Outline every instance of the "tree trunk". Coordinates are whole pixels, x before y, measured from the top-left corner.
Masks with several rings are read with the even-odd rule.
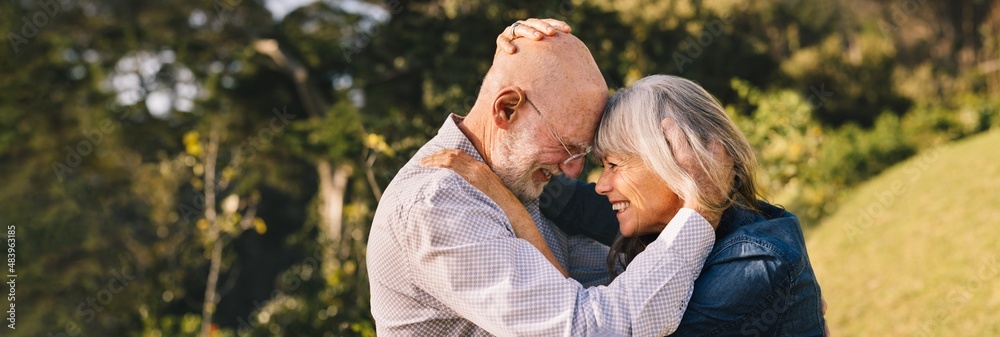
[[[343,217],[344,201],[348,178],[352,173],[352,168],[347,165],[342,165],[334,169],[332,164],[327,159],[321,159],[317,161],[317,171],[320,181],[319,192],[319,209],[321,230],[330,244],[339,244],[342,235],[343,225]]]
[[[204,187],[205,205],[204,216],[209,225],[208,235],[213,247],[210,259],[210,268],[206,286],[205,295],[203,303],[201,329],[200,336],[205,337],[210,337],[212,319],[217,302],[216,297],[216,290],[220,267],[223,244],[220,239],[215,206],[216,192],[215,172],[219,138],[217,129],[213,126],[209,139],[209,143],[206,148],[204,160]]]
[[[353,170],[349,165],[334,166],[330,159],[322,158],[317,160],[316,167],[320,182],[318,191],[321,240],[327,241],[324,245],[324,266],[330,266],[337,261],[336,248],[341,246],[341,242],[343,231],[343,215],[345,195],[348,179]],[[275,40],[265,39],[254,42],[254,48],[259,52],[268,56],[281,68],[286,72],[295,84],[296,90],[308,114],[315,119],[321,119],[329,109],[329,105],[320,93],[321,92],[314,84],[310,82],[308,69],[292,55],[284,53]]]
[[[203,305],[201,332],[201,337],[209,337],[211,332],[211,323],[217,302],[216,297],[217,282],[219,277],[223,244],[220,240],[216,240],[213,244],[213,248],[211,258],[210,269],[206,287],[205,298]]]

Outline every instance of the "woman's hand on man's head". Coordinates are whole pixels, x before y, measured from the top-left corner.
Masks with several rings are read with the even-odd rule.
[[[497,38],[496,42],[498,47],[509,54],[516,54],[517,48],[511,41],[517,38],[526,38],[537,41],[542,39],[546,36],[553,36],[558,32],[567,33],[571,33],[571,27],[563,21],[552,19],[543,19],[531,18],[526,20],[521,20],[507,27]]]

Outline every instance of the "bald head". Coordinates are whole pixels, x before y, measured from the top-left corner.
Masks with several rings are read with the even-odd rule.
[[[568,34],[558,33],[540,40],[518,39],[513,41],[517,49],[517,53],[498,52],[482,86],[475,104],[465,119],[458,125],[490,166],[507,187],[523,200],[537,198],[551,175],[560,172],[575,178],[582,170],[584,161],[579,157],[592,143],[594,133],[601,118],[608,96],[607,87],[599,70],[587,47],[577,38]]]
[[[547,37],[540,41],[525,39],[516,39],[511,42],[517,47],[517,52],[513,54],[498,52],[493,60],[493,64],[484,81],[484,89],[498,89],[505,85],[522,85],[525,89],[552,90],[559,86],[551,81],[573,80],[581,82],[568,82],[558,83],[564,86],[577,86],[581,89],[601,91],[606,94],[607,89],[599,69],[585,44],[573,35],[558,32],[555,36]]]
[[[608,89],[598,67],[585,44],[572,34],[558,33],[538,41],[523,38],[511,41],[517,48],[517,53],[511,54],[501,51],[496,54],[492,67],[484,79],[477,104],[482,103],[490,104],[505,89],[514,87],[523,90],[525,95],[546,115],[546,119],[558,124],[565,137],[577,140],[590,137],[601,117],[608,94]]]

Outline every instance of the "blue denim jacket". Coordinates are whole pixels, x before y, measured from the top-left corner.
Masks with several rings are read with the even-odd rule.
[[[807,254],[802,231],[797,218],[787,211],[760,201],[761,215],[735,206],[724,211],[717,231],[716,242],[695,285],[692,297],[678,329],[672,336],[822,336],[825,326],[821,310],[821,293]],[[563,177],[554,177],[540,200],[543,213],[570,235],[585,235],[609,246],[619,234],[617,218],[607,199],[594,191],[594,185]]]

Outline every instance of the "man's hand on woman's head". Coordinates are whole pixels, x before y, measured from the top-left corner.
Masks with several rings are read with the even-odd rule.
[[[571,33],[571,27],[563,21],[552,19],[543,19],[531,18],[526,20],[521,20],[509,26],[498,36],[496,41],[499,48],[510,54],[516,53],[517,48],[511,41],[517,38],[525,38],[537,41],[542,39],[546,36],[553,36],[558,32],[567,33]]]

